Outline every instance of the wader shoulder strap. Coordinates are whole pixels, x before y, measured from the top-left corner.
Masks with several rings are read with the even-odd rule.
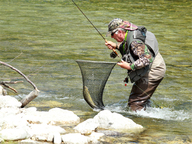
[[[130,47],[131,43],[133,40],[133,31],[127,31],[125,36],[125,40],[126,42],[128,47],[126,51],[125,50],[125,42],[123,46],[124,54],[126,54],[130,52]]]
[[[124,41],[125,41],[123,45],[123,55],[126,54],[126,50],[125,49],[127,48],[125,48],[127,41],[128,43],[127,39],[128,33],[130,31],[127,31],[125,35]]]
[[[154,51],[149,45],[145,43],[145,44],[151,53],[154,58],[156,56]]]
[[[121,58],[125,61],[130,62],[128,63],[133,63],[135,61],[131,55],[130,50],[131,46],[130,48],[131,43],[133,40],[133,31],[127,31],[125,35],[125,37],[124,41],[125,41],[123,45],[123,58]]]

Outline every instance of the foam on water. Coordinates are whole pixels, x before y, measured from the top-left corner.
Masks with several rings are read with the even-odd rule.
[[[167,120],[171,120],[182,121],[190,118],[188,113],[184,112],[184,110],[178,110],[180,111],[169,109],[171,108],[155,108],[151,107],[149,108],[145,111],[143,110],[136,112],[128,112],[131,114],[141,116],[154,118]]]
[[[145,110],[137,111],[137,112],[126,110],[125,111],[125,107],[119,106],[118,107],[115,103],[114,105],[106,106],[106,109],[116,112],[126,113],[132,115],[144,117],[160,119],[166,120],[170,120],[181,121],[189,119],[191,119],[190,114],[186,112],[183,110],[176,110],[169,108],[161,108],[149,107]]]

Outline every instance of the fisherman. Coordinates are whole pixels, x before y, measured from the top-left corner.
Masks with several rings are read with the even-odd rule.
[[[122,57],[121,61],[116,64],[128,71],[128,76],[123,80],[127,83],[129,78],[133,84],[132,89],[130,93],[128,101],[128,105],[131,110],[136,111],[143,109],[146,110],[146,108],[150,103],[150,99],[157,87],[160,83],[164,77],[166,69],[165,63],[159,51],[158,47],[158,43],[154,34],[150,32],[144,27],[140,27],[133,24],[128,21],[124,21],[119,18],[115,18],[109,23],[108,28],[108,34],[110,34],[112,39],[113,38],[119,43],[117,44],[111,41],[106,41],[105,45],[110,49],[117,49],[121,53]],[[109,55],[115,59],[117,53],[113,52]]]

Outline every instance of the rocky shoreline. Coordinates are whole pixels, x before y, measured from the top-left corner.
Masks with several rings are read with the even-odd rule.
[[[53,108],[48,111],[37,111],[37,107],[24,108],[20,108],[21,104],[18,100],[13,97],[9,96],[2,96],[1,94],[0,99],[0,143],[12,141],[18,141],[18,143],[23,144],[43,142],[58,144],[64,143],[67,144],[86,144],[91,143],[96,144],[101,142],[99,141],[105,141],[104,139],[106,135],[118,135],[125,131],[131,133],[139,133],[144,130],[143,126],[136,123],[130,119],[125,117],[120,114],[106,110],[101,111],[93,117],[81,122],[79,117],[71,111],[66,110],[59,108]],[[63,128],[66,126],[70,126],[73,130],[72,132]]]

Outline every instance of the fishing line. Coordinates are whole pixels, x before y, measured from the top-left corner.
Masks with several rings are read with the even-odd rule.
[[[74,4],[85,17],[95,29],[103,39],[106,43],[107,41],[100,32],[89,19],[85,14],[73,0],[72,1]],[[112,52],[116,52],[115,53],[119,58],[118,52],[117,54],[116,50],[112,49],[114,51]]]
[[[80,11],[90,23],[100,35],[105,41],[106,41],[106,40],[100,32],[89,19],[84,13],[73,0],[72,1]]]

